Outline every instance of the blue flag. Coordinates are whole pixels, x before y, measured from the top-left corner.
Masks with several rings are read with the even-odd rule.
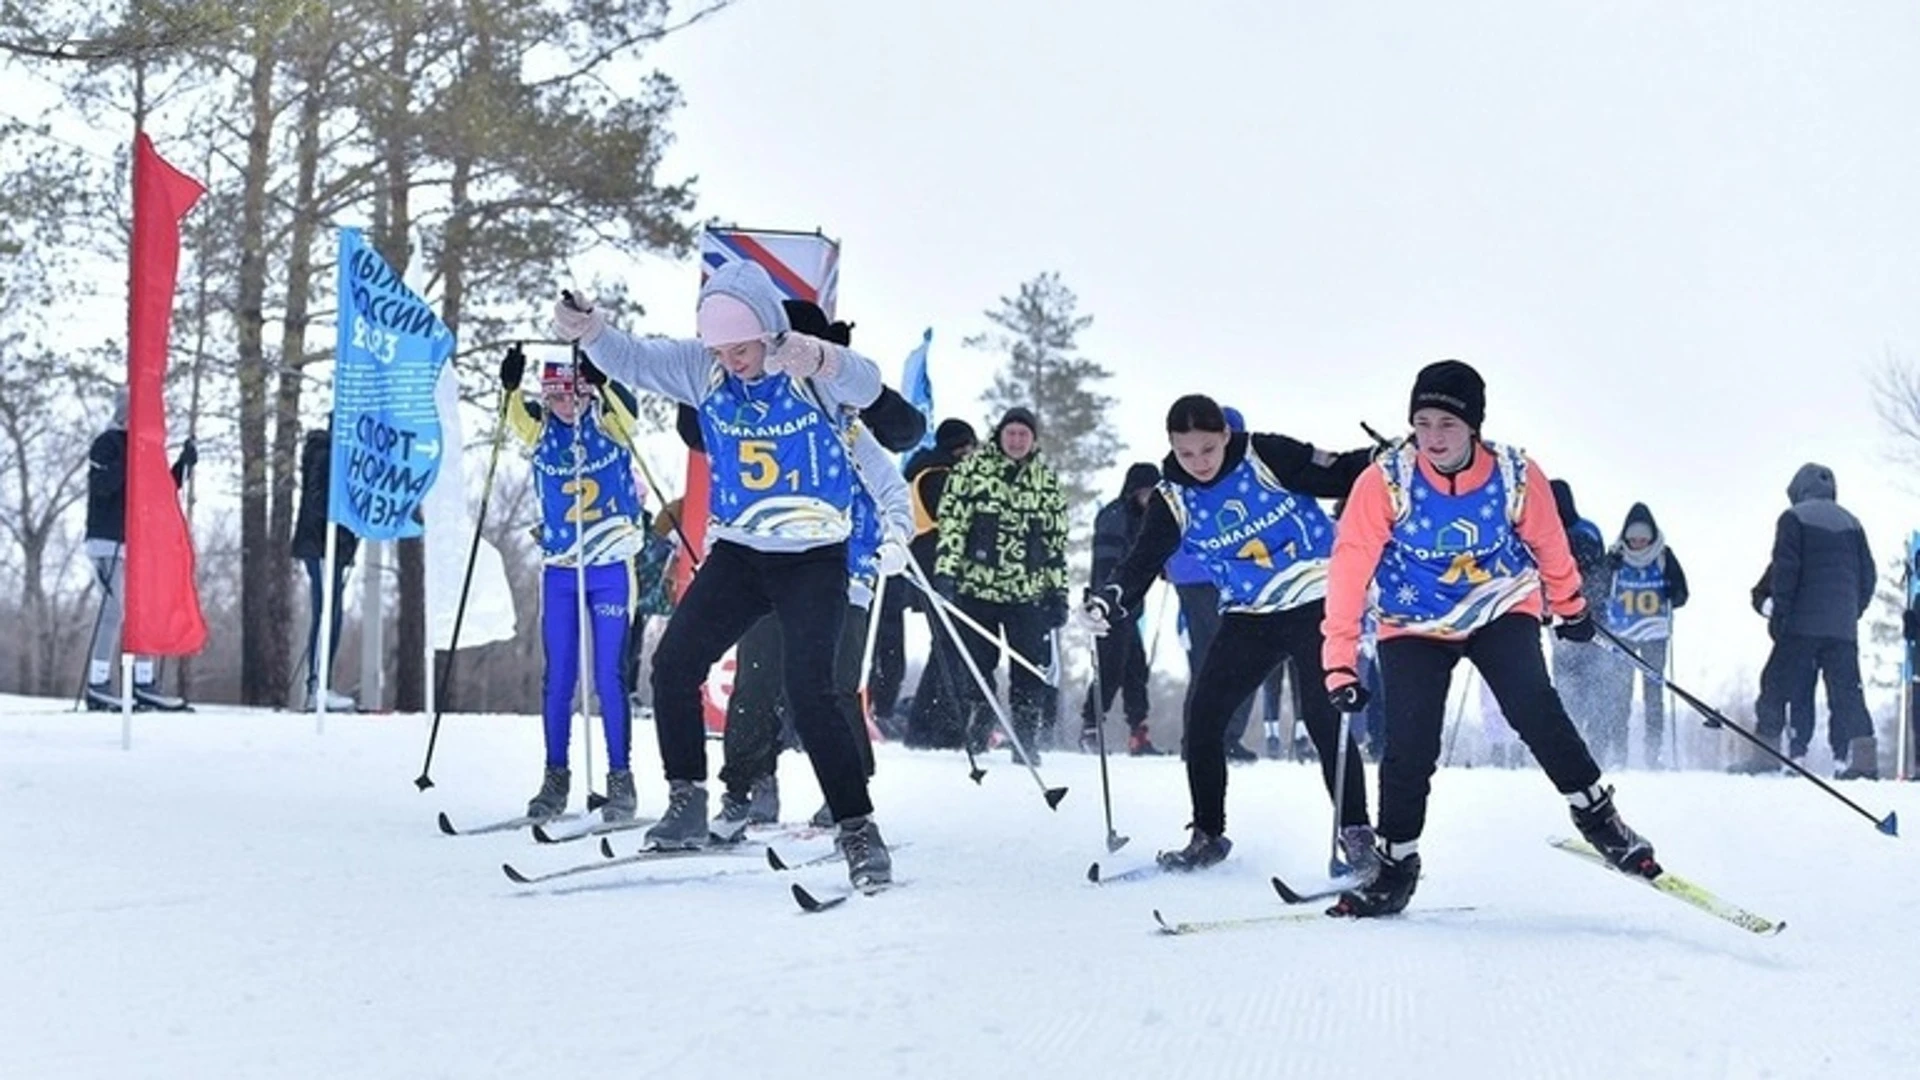
[[[439,469],[442,436],[434,389],[441,370],[455,349],[454,336],[432,309],[401,280],[355,228],[340,229],[338,272],[339,321],[337,331],[329,518],[368,540],[419,537],[423,532],[418,510]]]
[[[933,332],[929,327],[924,333],[922,342],[910,353],[904,364],[901,387],[904,398],[922,413],[926,420],[925,434],[916,449],[931,448],[935,443],[935,424],[933,390],[929,372],[928,353]]]

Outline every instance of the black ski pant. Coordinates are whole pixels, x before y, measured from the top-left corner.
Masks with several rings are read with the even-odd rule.
[[[1324,686],[1321,662],[1323,603],[1317,601],[1289,610],[1260,614],[1226,612],[1195,681],[1186,720],[1188,737],[1186,766],[1195,827],[1214,836],[1224,834],[1227,779],[1224,731],[1237,705],[1244,704],[1281,659],[1291,658],[1305,685]],[[1338,812],[1341,825],[1367,824],[1366,778],[1360,755],[1350,735],[1345,748],[1338,748],[1339,715],[1324,693],[1304,695],[1302,718],[1319,753],[1322,774],[1330,796],[1334,789],[1336,764],[1346,754],[1344,800]]]
[[[1192,714],[1194,696],[1210,645],[1220,628],[1219,591],[1210,583],[1175,585],[1180,611],[1186,623],[1189,667],[1189,681],[1183,704],[1183,716]],[[1253,693],[1250,689],[1246,698],[1234,706],[1223,734],[1223,748],[1226,741],[1238,741],[1243,738],[1250,721]],[[1181,741],[1183,758],[1187,742],[1187,733],[1183,731]]]
[[[769,614],[754,625],[736,647],[736,674],[729,702],[721,781],[737,798],[747,798],[754,782],[776,773],[778,755],[787,745],[784,718],[791,716],[783,685],[783,644],[779,621]],[[833,676],[836,703],[855,739],[865,776],[874,775],[874,757],[860,693],[860,669],[867,633],[868,608],[848,605],[835,651]]]
[[[1756,703],[1757,733],[1776,746],[1792,707],[1795,714],[1789,756],[1798,757],[1805,753],[1813,738],[1815,717],[1813,703],[1816,678],[1824,678],[1829,711],[1828,742],[1836,761],[1845,762],[1850,739],[1874,735],[1874,728],[1865,702],[1856,640],[1795,635],[1777,636],[1761,677],[1761,691]]]
[[[907,723],[906,746],[918,748],[958,749],[964,744],[964,699],[960,688],[971,678],[965,672],[957,650],[931,609],[922,612],[928,622],[932,642],[927,662],[923,666],[913,697]]]
[[[1002,634],[1009,648],[1044,670],[1052,653],[1045,616],[1038,603],[995,603],[962,594],[954,604],[990,634]],[[1012,724],[1021,744],[1031,749],[1050,702],[1048,684],[1019,663],[1008,660]],[[967,737],[975,750],[983,749],[994,726],[994,714],[988,701],[963,665],[958,673],[967,717]],[[955,629],[987,684],[986,691],[991,694],[997,688],[996,671],[999,660],[999,643],[954,620]]]
[[[818,783],[836,820],[867,815],[872,809],[858,751],[838,706],[833,681],[834,658],[847,605],[846,545],[838,543],[796,553],[766,553],[723,540],[716,542],[669,622],[656,649],[653,682],[659,746],[667,780],[703,781],[708,773],[700,689],[713,665],[769,610],[778,621],[784,647],[780,668],[796,731],[805,742]]]
[[[1541,646],[1541,622],[1532,615],[1513,613],[1501,616],[1460,642],[1412,636],[1383,638],[1377,653],[1385,690],[1386,742],[1380,765],[1379,835],[1389,843],[1417,840],[1423,831],[1431,779],[1439,757],[1452,669],[1463,656],[1474,664],[1493,693],[1509,726],[1529,748],[1557,789],[1565,795],[1584,790],[1599,781],[1601,774],[1550,679]],[[1599,646],[1587,642],[1582,647],[1598,650]]]
[[[775,774],[778,754],[784,749],[788,710],[782,689],[784,658],[779,620],[770,614],[756,621],[739,640],[735,648],[735,671],[728,702],[723,744],[723,764],[718,778],[736,798],[746,799],[754,782]]]
[[[1097,686],[1090,686],[1082,711],[1083,727],[1090,730],[1108,714],[1117,696],[1121,698],[1126,721],[1130,728],[1145,723],[1150,712],[1147,661],[1143,640],[1137,622],[1129,620],[1122,625],[1111,627],[1108,633],[1095,639],[1098,676]],[[1099,701],[1095,700],[1095,689],[1099,690]]]

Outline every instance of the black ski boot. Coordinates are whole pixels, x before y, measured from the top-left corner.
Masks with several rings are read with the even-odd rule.
[[[834,843],[847,862],[850,882],[857,889],[868,891],[890,884],[892,880],[890,852],[876,824],[866,817],[848,818],[841,823]]]
[[[1371,883],[1359,889],[1342,893],[1337,902],[1327,911],[1328,915],[1360,918],[1377,917],[1396,914],[1404,910],[1416,888],[1421,866],[1417,851],[1405,853],[1402,858],[1395,859],[1384,849],[1377,853],[1379,868]]]
[[[1211,835],[1194,826],[1187,847],[1176,851],[1162,851],[1155,856],[1160,867],[1169,871],[1189,872],[1210,867],[1224,860],[1232,849],[1232,842],[1223,835]]]
[[[1655,859],[1652,845],[1624,824],[1613,804],[1611,787],[1596,786],[1569,796],[1572,819],[1582,835],[1613,867],[1624,873],[1651,879],[1663,872]]]
[[[750,795],[740,795],[730,790],[722,793],[719,812],[713,818],[709,825],[710,841],[721,844],[731,844],[739,842],[745,835],[747,827],[752,823]]]
[[[668,805],[660,821],[645,832],[645,844],[650,850],[688,850],[702,848],[709,842],[708,793],[704,785],[689,780],[671,780]]]
[[[527,816],[542,821],[549,820],[560,815],[566,808],[570,787],[570,771],[565,767],[548,766],[545,771],[541,789],[528,804]]]
[[[607,774],[606,801],[601,808],[602,820],[607,823],[629,822],[635,819],[637,811],[637,796],[633,774],[630,770],[614,770]]]

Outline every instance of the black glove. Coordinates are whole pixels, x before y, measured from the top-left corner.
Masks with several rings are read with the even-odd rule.
[[[1365,710],[1371,698],[1370,693],[1360,681],[1357,672],[1350,668],[1339,667],[1328,670],[1329,675],[1344,676],[1344,679],[1328,690],[1328,699],[1337,710],[1347,713],[1358,713]]]
[[[1582,643],[1593,641],[1597,631],[1590,610],[1584,609],[1572,618],[1564,618],[1553,626],[1554,634],[1563,640]]]
[[[577,355],[577,365],[580,378],[589,384],[597,388],[606,386],[608,379],[607,375],[595,365],[583,351]]]
[[[508,391],[517,390],[523,378],[526,364],[526,357],[520,344],[514,343],[507,351],[500,364],[499,376],[502,387]]]
[[[1046,593],[1041,600],[1041,609],[1049,629],[1059,629],[1066,624],[1068,607],[1066,594],[1063,589]]]

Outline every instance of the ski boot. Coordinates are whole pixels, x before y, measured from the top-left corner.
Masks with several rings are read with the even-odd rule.
[[[1415,890],[1420,873],[1421,863],[1417,850],[1403,850],[1416,846],[1415,842],[1402,845],[1388,845],[1386,850],[1377,851],[1378,870],[1372,881],[1361,888],[1342,893],[1337,901],[1326,913],[1332,916],[1367,918],[1397,914],[1404,910]],[[1403,849],[1397,857],[1392,850],[1395,846]]]
[[[1381,861],[1376,846],[1376,835],[1369,825],[1349,825],[1340,828],[1338,845],[1349,876],[1355,877],[1362,885],[1370,884],[1377,879],[1381,869]]]
[[[326,711],[332,713],[348,713],[357,711],[357,704],[354,698],[328,689],[324,693],[324,702]],[[310,688],[307,695],[306,712],[317,712],[323,696]]]
[[[776,824],[780,817],[779,789],[776,775],[771,773],[754,781],[750,787],[747,820],[750,824]]]
[[[1128,756],[1164,756],[1165,752],[1156,747],[1151,741],[1146,723],[1142,722],[1131,726],[1128,739]]]
[[[1651,879],[1663,872],[1654,856],[1653,846],[1625,825],[1612,803],[1613,788],[1597,785],[1569,796],[1571,816],[1583,837],[1616,869],[1627,874]]]
[[[570,788],[570,771],[565,767],[548,766],[545,771],[541,789],[529,803],[527,809],[527,817],[541,821],[546,821],[558,816],[566,809]]]
[[[606,791],[606,800],[601,809],[602,820],[608,823],[629,822],[634,820],[637,810],[637,797],[633,775],[630,770],[612,770],[607,774]]]
[[[741,840],[752,820],[751,795],[740,795],[730,790],[722,793],[719,812],[711,821],[709,828],[711,842],[722,844],[732,844]]]
[[[1162,851],[1156,855],[1156,861],[1163,870],[1188,872],[1213,866],[1226,858],[1232,847],[1232,842],[1223,835],[1213,836],[1194,826],[1188,845],[1184,848],[1176,851]]]
[[[1228,742],[1225,747],[1225,757],[1229,763],[1247,763],[1259,761],[1259,756],[1239,742]]]
[[[1089,726],[1082,729],[1078,742],[1079,748],[1082,753],[1094,754],[1100,751],[1100,733],[1096,728]]]
[[[868,891],[892,883],[890,853],[876,824],[869,817],[850,818],[841,823],[834,844],[847,861],[850,882],[857,889]]]
[[[113,692],[109,683],[100,683],[89,683],[86,688],[86,706],[89,711],[118,712],[123,710],[123,699]],[[140,711],[137,702],[135,711]]]
[[[660,821],[645,832],[646,848],[656,850],[692,850],[705,846],[709,839],[708,794],[705,785],[687,780],[672,780],[670,784],[668,805]]]
[[[183,698],[162,693],[154,683],[136,683],[133,688],[136,707],[154,711],[181,712],[192,712],[192,708]]]

